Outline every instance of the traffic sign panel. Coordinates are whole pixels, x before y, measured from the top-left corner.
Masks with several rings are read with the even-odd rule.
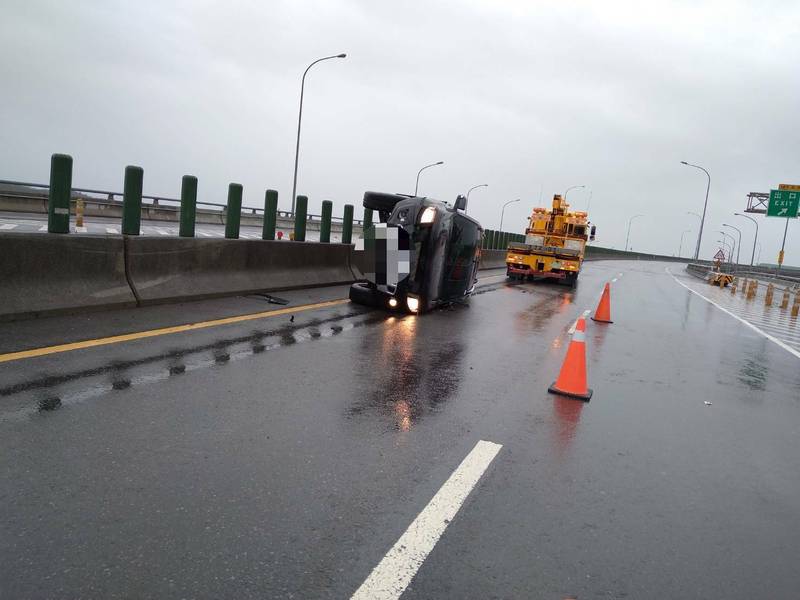
[[[798,213],[798,207],[800,204],[800,191],[788,190],[770,190],[769,204],[767,210],[767,216],[793,218],[797,217]]]
[[[714,260],[719,261],[721,261],[725,259],[725,254],[720,248],[714,256]]]

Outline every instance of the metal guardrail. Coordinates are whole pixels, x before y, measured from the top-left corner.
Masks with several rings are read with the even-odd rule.
[[[759,278],[768,281],[780,281],[800,285],[800,277],[795,277],[783,275],[775,276],[775,274],[765,271],[740,270],[736,268],[727,268],[723,265],[723,272],[729,273],[738,276],[747,276],[753,278]],[[688,263],[686,269],[692,273],[704,277],[714,269],[709,265],[693,263]]]
[[[122,192],[73,187],[71,191],[86,194],[105,195],[106,199],[91,198],[91,202],[101,205],[122,207],[122,200],[116,200],[115,196],[124,197]],[[180,199],[143,194],[141,198],[153,201],[147,205],[143,202],[142,207],[155,208],[162,210],[178,212],[180,206],[161,206],[159,202],[170,202],[180,205]],[[39,189],[49,191],[49,184],[34,183],[0,179],[0,185],[4,184]],[[0,190],[0,195],[28,199],[40,197],[25,194],[18,191],[6,191]],[[242,214],[261,215],[263,219],[264,208],[256,207],[246,207],[242,206]],[[228,208],[226,204],[198,201],[197,205],[207,206],[219,208],[219,212],[224,214]],[[277,211],[277,216],[289,219],[293,218],[291,211]],[[308,220],[321,220],[323,215],[307,214]],[[363,226],[363,220],[353,218],[353,224]],[[343,217],[331,216],[332,221],[343,222]]]

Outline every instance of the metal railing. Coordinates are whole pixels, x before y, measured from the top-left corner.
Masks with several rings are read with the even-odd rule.
[[[35,183],[0,179],[0,185],[11,185],[37,189],[41,189],[45,192],[40,195],[28,195],[18,190],[0,190],[0,195],[26,199],[46,197],[49,190],[49,184]],[[122,207],[122,200],[115,200],[116,195],[122,198],[124,194],[120,192],[87,188],[71,187],[73,193],[101,195],[106,196],[106,199],[89,198],[90,202],[100,205]],[[152,200],[149,204],[142,203],[142,208],[153,208],[161,210],[178,212],[180,208],[180,198],[142,194],[142,199]],[[215,208],[210,210],[224,214],[227,210],[227,204],[200,201],[195,204]],[[257,207],[243,207],[241,213],[246,214],[257,215],[263,217],[264,209]],[[293,219],[292,212],[277,210],[277,216],[288,219]],[[307,220],[322,220],[322,215],[308,213]],[[343,217],[337,216],[331,216],[332,221],[344,222]],[[353,218],[353,224],[363,226],[363,220]],[[179,206],[161,206],[159,202],[170,202]]]
[[[800,284],[800,277],[795,277],[781,274],[776,276],[773,270],[754,270],[748,265],[738,265],[723,264],[722,267],[723,272],[739,276],[747,276],[753,278],[759,278],[768,281],[782,281],[795,284]],[[691,272],[699,274],[707,274],[713,270],[713,264],[707,264],[689,263],[686,268]]]

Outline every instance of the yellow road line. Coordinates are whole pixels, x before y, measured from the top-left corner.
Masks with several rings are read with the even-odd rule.
[[[235,323],[290,314],[340,305],[350,301],[346,299],[340,299],[312,304],[229,317],[208,321],[193,323],[138,332],[88,340],[4,354],[0,354],[0,363],[58,353],[160,336],[208,328]]]

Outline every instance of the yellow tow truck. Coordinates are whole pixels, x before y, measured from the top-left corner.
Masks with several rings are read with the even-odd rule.
[[[542,278],[560,279],[566,284],[574,287],[584,258],[586,242],[595,238],[595,227],[587,221],[588,213],[580,211],[571,212],[568,205],[560,195],[554,195],[551,210],[538,207],[533,209],[526,232],[525,243],[509,243],[506,256],[507,276],[511,278],[532,280]]]

